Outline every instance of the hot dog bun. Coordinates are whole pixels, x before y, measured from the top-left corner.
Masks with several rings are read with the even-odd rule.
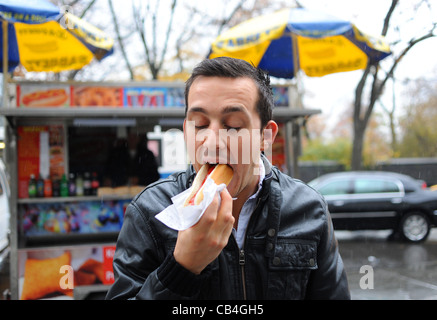
[[[204,197],[203,192],[204,183],[208,176],[218,185],[223,183],[228,186],[233,177],[233,172],[232,168],[227,165],[223,164],[213,165],[208,164],[204,164],[199,171],[196,176],[193,182],[193,190],[184,202],[184,206],[195,205],[200,204]]]

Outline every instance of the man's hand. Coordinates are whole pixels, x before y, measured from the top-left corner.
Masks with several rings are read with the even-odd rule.
[[[216,258],[227,244],[234,224],[234,218],[232,215],[232,198],[226,188],[221,193],[221,202],[219,207],[219,199],[217,193],[212,202],[208,207],[199,221],[192,227],[179,232],[174,253],[174,257],[177,262],[185,268],[193,273],[200,274],[203,269]]]

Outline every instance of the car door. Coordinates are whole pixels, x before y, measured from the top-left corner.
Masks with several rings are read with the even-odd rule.
[[[346,177],[335,177],[323,182],[315,187],[324,197],[326,199],[333,223],[335,229],[347,229],[348,222],[350,218],[349,200],[353,190],[353,179]]]
[[[338,216],[344,218],[343,222],[348,224],[347,229],[392,229],[396,226],[397,212],[401,210],[404,194],[403,186],[400,181],[383,178],[373,177],[356,177],[353,182],[352,192],[341,207],[342,216]]]

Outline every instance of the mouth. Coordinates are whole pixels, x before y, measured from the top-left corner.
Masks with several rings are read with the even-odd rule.
[[[220,162],[212,161],[207,161],[203,163],[200,163],[201,168],[204,166],[206,166],[207,175],[210,175],[217,165],[225,165],[231,169],[234,174],[235,174],[235,170],[232,165],[226,162],[224,162],[218,161]],[[200,168],[199,169],[200,171]]]
[[[228,163],[224,162],[206,162],[203,164],[208,166],[208,171],[212,171],[218,164],[222,164],[227,166],[233,170],[234,170],[232,166]]]
[[[230,166],[232,166],[229,164],[233,162],[231,161],[225,157],[221,157],[205,156],[199,162],[200,166],[201,165],[207,164],[211,166],[215,166],[219,164],[224,164]]]

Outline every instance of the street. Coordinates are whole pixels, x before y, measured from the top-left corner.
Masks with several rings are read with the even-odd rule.
[[[342,256],[347,274],[351,293],[351,298],[355,300],[437,300],[437,229],[433,229],[429,237],[423,244],[412,244],[386,240],[391,231],[335,231],[339,244],[340,252]],[[370,285],[373,284],[373,290]]]

